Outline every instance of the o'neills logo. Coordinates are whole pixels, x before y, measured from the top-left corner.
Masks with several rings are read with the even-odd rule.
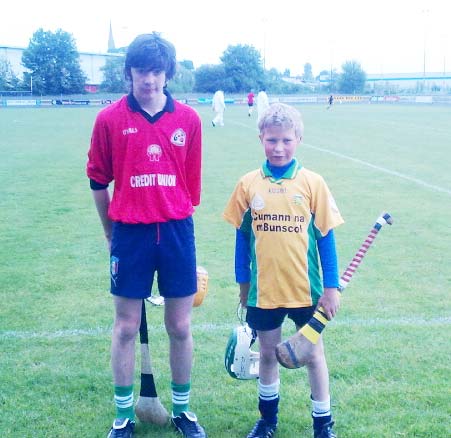
[[[171,143],[176,146],[185,146],[186,139],[186,135],[185,131],[181,128],[179,128],[175,130],[171,136]]]
[[[131,134],[136,134],[138,131],[136,127],[131,127],[124,129],[122,132],[124,136]]]
[[[162,154],[162,150],[160,146],[155,144],[151,144],[153,145],[149,145],[147,149],[147,157],[148,155],[150,161],[159,161],[160,158]]]

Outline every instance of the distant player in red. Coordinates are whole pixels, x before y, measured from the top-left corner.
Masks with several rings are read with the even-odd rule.
[[[248,113],[249,118],[252,114],[253,113],[254,99],[255,96],[253,92],[252,91],[247,95]]]
[[[202,438],[207,436],[189,407],[193,345],[191,330],[191,312],[194,295],[197,289],[195,244],[193,219],[194,207],[200,204],[201,180],[201,122],[197,112],[190,107],[174,100],[166,89],[167,81],[174,77],[176,66],[176,54],[174,46],[156,33],[139,35],[128,48],[125,60],[125,75],[131,86],[131,92],[99,113],[94,125],[88,157],[87,170],[95,203],[110,250],[111,292],[114,298],[115,316],[112,338],[111,360],[115,389],[116,416],[108,438],[131,438],[135,427],[133,393],[136,336],[140,325],[142,300],[149,297],[155,272],[157,272],[159,292],[165,299],[165,324],[169,339],[169,357],[172,381],[172,425],[186,438]],[[114,181],[114,190],[111,200],[108,185]]]

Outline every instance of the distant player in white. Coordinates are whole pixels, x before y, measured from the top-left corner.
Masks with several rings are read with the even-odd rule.
[[[257,119],[257,125],[262,115],[269,106],[269,101],[268,97],[264,88],[259,91],[259,92],[257,96],[257,114],[258,112]]]
[[[213,110],[216,114],[212,122],[213,127],[218,126],[216,125],[223,126],[224,126],[224,121],[225,101],[224,92],[221,90],[217,90],[219,91],[216,91],[213,97],[212,104],[212,108]]]

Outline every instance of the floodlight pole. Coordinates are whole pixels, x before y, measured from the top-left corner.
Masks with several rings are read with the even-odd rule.
[[[426,37],[424,34],[424,43],[423,60],[423,92],[425,92],[425,87],[426,69]]]
[[[268,21],[266,16],[264,16],[261,21],[262,21],[263,27],[263,57],[262,55],[263,69],[265,72],[266,68],[266,29],[267,21]]]
[[[330,45],[330,72],[329,85],[330,91],[332,94],[332,85],[333,67],[333,44],[331,40]]]
[[[429,13],[429,9],[424,9],[422,10],[424,25],[424,35],[423,56],[423,93],[425,93],[426,89],[426,41],[427,21],[427,14]]]

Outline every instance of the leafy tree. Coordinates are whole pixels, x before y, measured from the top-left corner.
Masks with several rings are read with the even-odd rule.
[[[182,60],[184,61],[180,61],[180,63],[178,63],[186,69],[190,70],[194,70],[194,66],[193,61],[189,60]]]
[[[224,65],[220,64],[218,65],[203,65],[198,68],[195,72],[194,77],[195,81],[194,86],[194,91],[201,92],[209,92],[214,93],[216,90],[221,89],[227,92],[233,85],[229,79],[227,79],[225,72]]]
[[[282,74],[278,72],[278,70],[274,68],[269,69],[271,70],[265,70],[263,75],[260,81],[259,88],[265,88],[267,92],[272,93],[281,93],[281,89],[285,86],[286,82],[282,80]]]
[[[360,63],[356,61],[346,61],[342,66],[342,73],[339,79],[338,88],[340,92],[349,94],[354,93],[359,93],[363,92],[365,86],[366,78],[366,74],[361,67]]]
[[[265,71],[264,80],[266,90],[270,93],[275,94],[294,94],[300,92],[302,87],[297,84],[291,83],[284,80],[285,75],[280,73],[277,69],[273,68],[272,69]]]
[[[334,92],[338,89],[337,85],[340,78],[340,76],[335,69],[331,70],[322,70],[318,76],[316,78],[317,81],[322,80],[327,81],[320,84],[320,88],[324,91],[330,92]]]
[[[12,91],[17,89],[20,85],[20,81],[13,71],[10,63],[7,59],[2,57],[0,60],[0,91]]]
[[[24,51],[22,57],[22,64],[31,72],[26,77],[32,76],[33,84],[33,91],[42,94],[67,94],[83,92],[86,78],[81,69],[79,62],[79,56],[74,39],[72,35],[60,29],[55,32],[45,31],[41,28],[35,32],[30,40],[29,45]]]
[[[221,58],[223,64],[226,77],[230,79],[224,91],[235,92],[244,92],[262,86],[262,77],[264,77],[264,71],[260,54],[253,46],[247,45],[237,45],[235,46],[229,46],[224,52]]]
[[[186,67],[186,65],[183,61],[182,63],[178,63],[176,73],[169,83],[169,87],[172,93],[183,93],[192,92],[193,90],[195,78],[194,73],[192,69]]]
[[[109,92],[118,93],[122,93],[127,91],[127,86],[124,75],[124,57],[107,57],[105,64],[101,69],[104,75],[103,80],[100,86],[101,90]]]

